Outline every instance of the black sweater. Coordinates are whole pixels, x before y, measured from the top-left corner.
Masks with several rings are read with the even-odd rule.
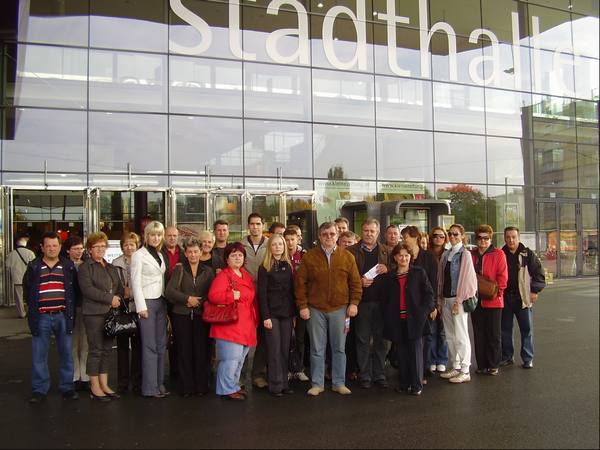
[[[268,272],[261,263],[259,267],[258,274],[258,296],[262,321],[273,318],[289,318],[297,315],[295,304],[293,275],[291,265],[286,262],[279,262]]]

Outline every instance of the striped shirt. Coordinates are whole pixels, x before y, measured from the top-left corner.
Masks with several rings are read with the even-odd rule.
[[[38,312],[41,314],[62,311],[66,309],[64,278],[63,266],[58,262],[53,268],[44,263],[41,268],[39,292],[39,301]]]

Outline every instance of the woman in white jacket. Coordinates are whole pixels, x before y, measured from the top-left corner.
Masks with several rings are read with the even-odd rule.
[[[164,376],[165,358],[167,343],[167,317],[166,300],[163,295],[164,291],[164,275],[167,267],[160,251],[164,241],[164,227],[159,221],[152,221],[144,229],[144,246],[133,254],[131,260],[131,284],[137,312],[140,318],[139,323],[142,345],[142,395],[148,397],[162,398],[169,394],[164,385]]]

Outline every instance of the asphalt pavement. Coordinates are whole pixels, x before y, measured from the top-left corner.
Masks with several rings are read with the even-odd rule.
[[[316,399],[304,395],[309,384],[295,381],[292,386],[296,394],[275,399],[264,391],[252,392],[246,402],[224,401],[213,394],[199,398],[182,398],[174,394],[164,399],[145,399],[131,394],[108,404],[97,403],[84,396],[76,402],[63,400],[57,389],[56,352],[53,346],[50,358],[53,386],[46,402],[31,406],[27,401],[30,393],[31,341],[24,320],[16,319],[12,309],[0,308],[0,448],[346,448],[599,448],[599,278],[571,280],[558,280],[543,292],[535,309],[535,368],[523,370],[517,354],[515,365],[502,369],[499,376],[476,375],[472,365],[472,382],[455,386],[435,376],[430,378],[421,397],[395,393],[396,371],[389,367],[388,374],[392,387],[388,389],[373,388],[365,390],[350,382],[351,396],[341,396],[328,390]]]

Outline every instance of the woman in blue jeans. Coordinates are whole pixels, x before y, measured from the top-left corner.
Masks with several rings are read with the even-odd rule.
[[[258,311],[253,278],[243,267],[246,255],[246,251],[241,243],[232,243],[225,248],[224,257],[227,267],[220,272],[214,280],[209,291],[208,298],[209,302],[222,305],[237,302],[238,314],[239,318],[236,322],[225,324],[211,324],[210,337],[215,339],[218,362],[216,389],[216,393],[225,399],[241,401],[246,399],[247,392],[240,387],[239,380],[243,364],[250,347],[257,345],[257,339]]]

